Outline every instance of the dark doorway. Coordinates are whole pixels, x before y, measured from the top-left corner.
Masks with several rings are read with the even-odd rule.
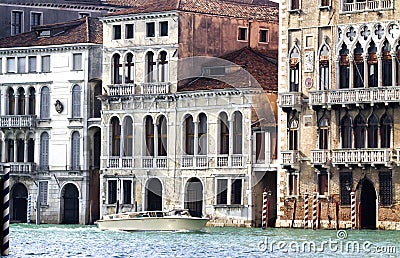
[[[79,222],[79,194],[78,190],[76,186],[72,184],[67,184],[64,188],[63,194],[62,199],[63,197],[64,210],[62,223],[65,224],[78,224]]]
[[[158,211],[162,210],[162,186],[160,180],[155,178],[153,178],[148,181],[146,190],[147,204],[147,210],[151,211],[158,210]]]
[[[12,193],[12,212],[11,221],[14,222],[20,222],[22,223],[27,222],[27,201],[28,193],[26,187],[21,183],[17,183],[14,187]]]
[[[364,179],[362,183],[361,194],[361,228],[372,229],[376,229],[376,192],[374,187],[370,180],[366,179]]]
[[[202,215],[203,192],[203,187],[201,181],[197,178],[193,178],[189,179],[186,185],[185,198],[184,208],[189,210],[190,214],[195,217],[201,217]]]

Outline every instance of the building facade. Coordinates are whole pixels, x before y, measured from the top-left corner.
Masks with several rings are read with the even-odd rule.
[[[265,57],[272,54],[276,57],[278,42],[275,36],[278,32],[277,5],[272,2],[262,6],[222,1],[161,1],[156,5],[150,4],[106,16],[102,20],[104,24],[104,50],[103,77],[106,89],[102,97],[103,103],[102,127],[103,139],[100,184],[101,200],[101,215],[122,211],[141,210],[158,210],[174,208],[188,208],[193,216],[209,216],[213,223],[221,225],[252,225],[261,223],[261,195],[267,183],[276,188],[276,166],[273,161],[276,137],[275,128],[276,98],[276,59]],[[239,85],[221,84],[219,76],[236,76],[243,66],[252,71],[238,77],[246,81]],[[223,57],[214,63],[214,59],[196,58],[200,56]],[[253,75],[259,83],[257,87],[249,75]],[[257,118],[257,109],[270,111],[262,113]],[[269,73],[259,73],[268,67]],[[256,155],[256,148],[261,155]],[[242,59],[247,61],[240,65]]]
[[[355,215],[356,228],[369,228],[400,229],[399,205],[400,199],[398,170],[398,150],[400,141],[398,106],[399,90],[399,24],[396,19],[400,5],[394,1],[320,1],[317,6],[315,2],[304,0],[285,0],[280,7],[281,38],[280,43],[281,54],[279,58],[279,131],[280,139],[279,154],[281,166],[279,178],[278,226],[304,227],[304,197],[306,192],[311,197],[316,191],[318,200],[317,210],[319,226],[325,228],[352,228],[352,208]],[[351,195],[354,191],[355,205],[351,205]],[[309,210],[311,215],[312,206],[310,201]]]
[[[33,31],[6,38],[0,39],[0,56],[1,72],[0,76],[1,104],[0,126],[1,132],[1,161],[10,165],[11,169],[10,196],[10,221],[27,222],[27,200],[29,195],[35,205],[31,215],[32,221],[36,220],[36,213],[40,211],[40,223],[78,223],[85,224],[98,217],[98,188],[94,188],[98,182],[98,172],[100,157],[98,150],[100,145],[100,101],[94,97],[101,94],[102,25],[97,19],[86,18],[54,25],[39,26]]]

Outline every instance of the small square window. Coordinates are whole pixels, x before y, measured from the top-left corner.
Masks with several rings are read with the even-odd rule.
[[[259,36],[259,42],[263,43],[267,43],[268,41],[268,37],[269,37],[268,33],[268,29],[260,29]]]
[[[312,48],[313,46],[313,35],[306,35],[305,38],[305,47],[308,48]]]
[[[153,22],[148,22],[150,23],[146,23],[146,37],[155,37],[155,23]]]
[[[42,13],[33,13],[32,11],[31,15],[31,19],[30,24],[32,30],[32,27],[37,26],[42,24]]]
[[[125,37],[126,39],[130,39],[134,38],[134,24],[126,24],[125,29]]]
[[[247,39],[247,28],[243,27],[240,27],[238,30],[238,40],[246,41]]]
[[[113,38],[114,40],[118,40],[121,39],[121,25],[114,25],[113,28]]]
[[[160,36],[168,36],[168,21],[162,21],[164,22],[160,22],[159,25],[160,32]]]
[[[73,54],[73,70],[82,70],[82,54],[80,53],[75,53],[77,54]]]
[[[330,0],[321,0],[321,7],[329,7],[330,5]]]

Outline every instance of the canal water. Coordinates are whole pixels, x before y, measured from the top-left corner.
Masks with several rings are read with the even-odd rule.
[[[232,228],[221,228],[207,227],[201,232],[128,232],[100,231],[95,226],[69,225],[40,225],[12,224],[10,228],[10,257],[25,257],[29,256],[48,257],[221,257],[335,257],[339,256],[350,257],[400,257],[400,231],[391,231],[349,230],[345,231],[323,230],[284,229]]]

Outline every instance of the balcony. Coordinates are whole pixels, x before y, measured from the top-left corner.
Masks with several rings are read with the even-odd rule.
[[[303,101],[303,97],[301,92],[289,92],[285,93],[280,93],[279,96],[279,107],[280,107],[284,110],[291,110],[295,109],[297,110],[301,110],[302,103]]]
[[[108,160],[108,168],[130,168],[134,167],[134,159],[131,157],[110,157]]]
[[[109,90],[109,96],[126,96],[138,94],[143,94],[147,95],[156,94],[166,94],[170,92],[170,83],[168,82],[156,82],[152,83],[141,83],[140,85],[136,84],[116,84],[110,85],[108,86]]]
[[[298,150],[284,150],[286,151],[281,151],[281,156],[282,162],[281,166],[284,168],[289,169],[287,168],[297,169],[297,170],[299,169],[300,161],[300,154]]]
[[[244,158],[242,154],[234,154],[230,155],[226,154],[221,154],[217,156],[217,161],[216,166],[219,167],[243,167],[244,162]]]
[[[13,175],[32,175],[36,170],[36,165],[35,163],[27,162],[12,162],[8,163],[10,166],[10,174]]]
[[[321,91],[317,91],[309,92],[309,105],[314,107],[315,106],[321,106],[325,107],[330,108],[335,105],[343,106],[353,104],[357,105],[366,104],[385,103],[383,104],[394,103],[398,103],[400,98],[400,87],[374,87],[372,88],[362,88],[342,89]]]
[[[167,157],[143,157],[142,160],[142,168],[167,168],[168,166],[168,161]]]
[[[34,115],[2,115],[4,116],[0,116],[0,127],[3,128],[35,128],[36,126],[36,116]]]
[[[331,160],[331,152],[328,150],[311,150],[311,162],[312,166],[316,166],[327,167],[329,164]]]
[[[195,156],[191,155],[181,156],[181,165],[180,163],[181,168],[207,168],[208,166],[208,159],[206,155],[199,155]]]
[[[375,149],[350,149],[332,150],[332,162],[333,166],[340,165],[346,165],[344,166],[355,165],[361,166],[368,165],[374,166],[378,165],[382,165],[390,167],[393,161],[393,150],[389,149],[379,149],[373,148]]]
[[[386,10],[393,9],[393,0],[379,0],[375,1],[371,0],[373,1],[356,1],[349,3],[347,3],[343,2],[342,9],[341,11],[344,13],[355,12],[364,12],[382,10]]]

